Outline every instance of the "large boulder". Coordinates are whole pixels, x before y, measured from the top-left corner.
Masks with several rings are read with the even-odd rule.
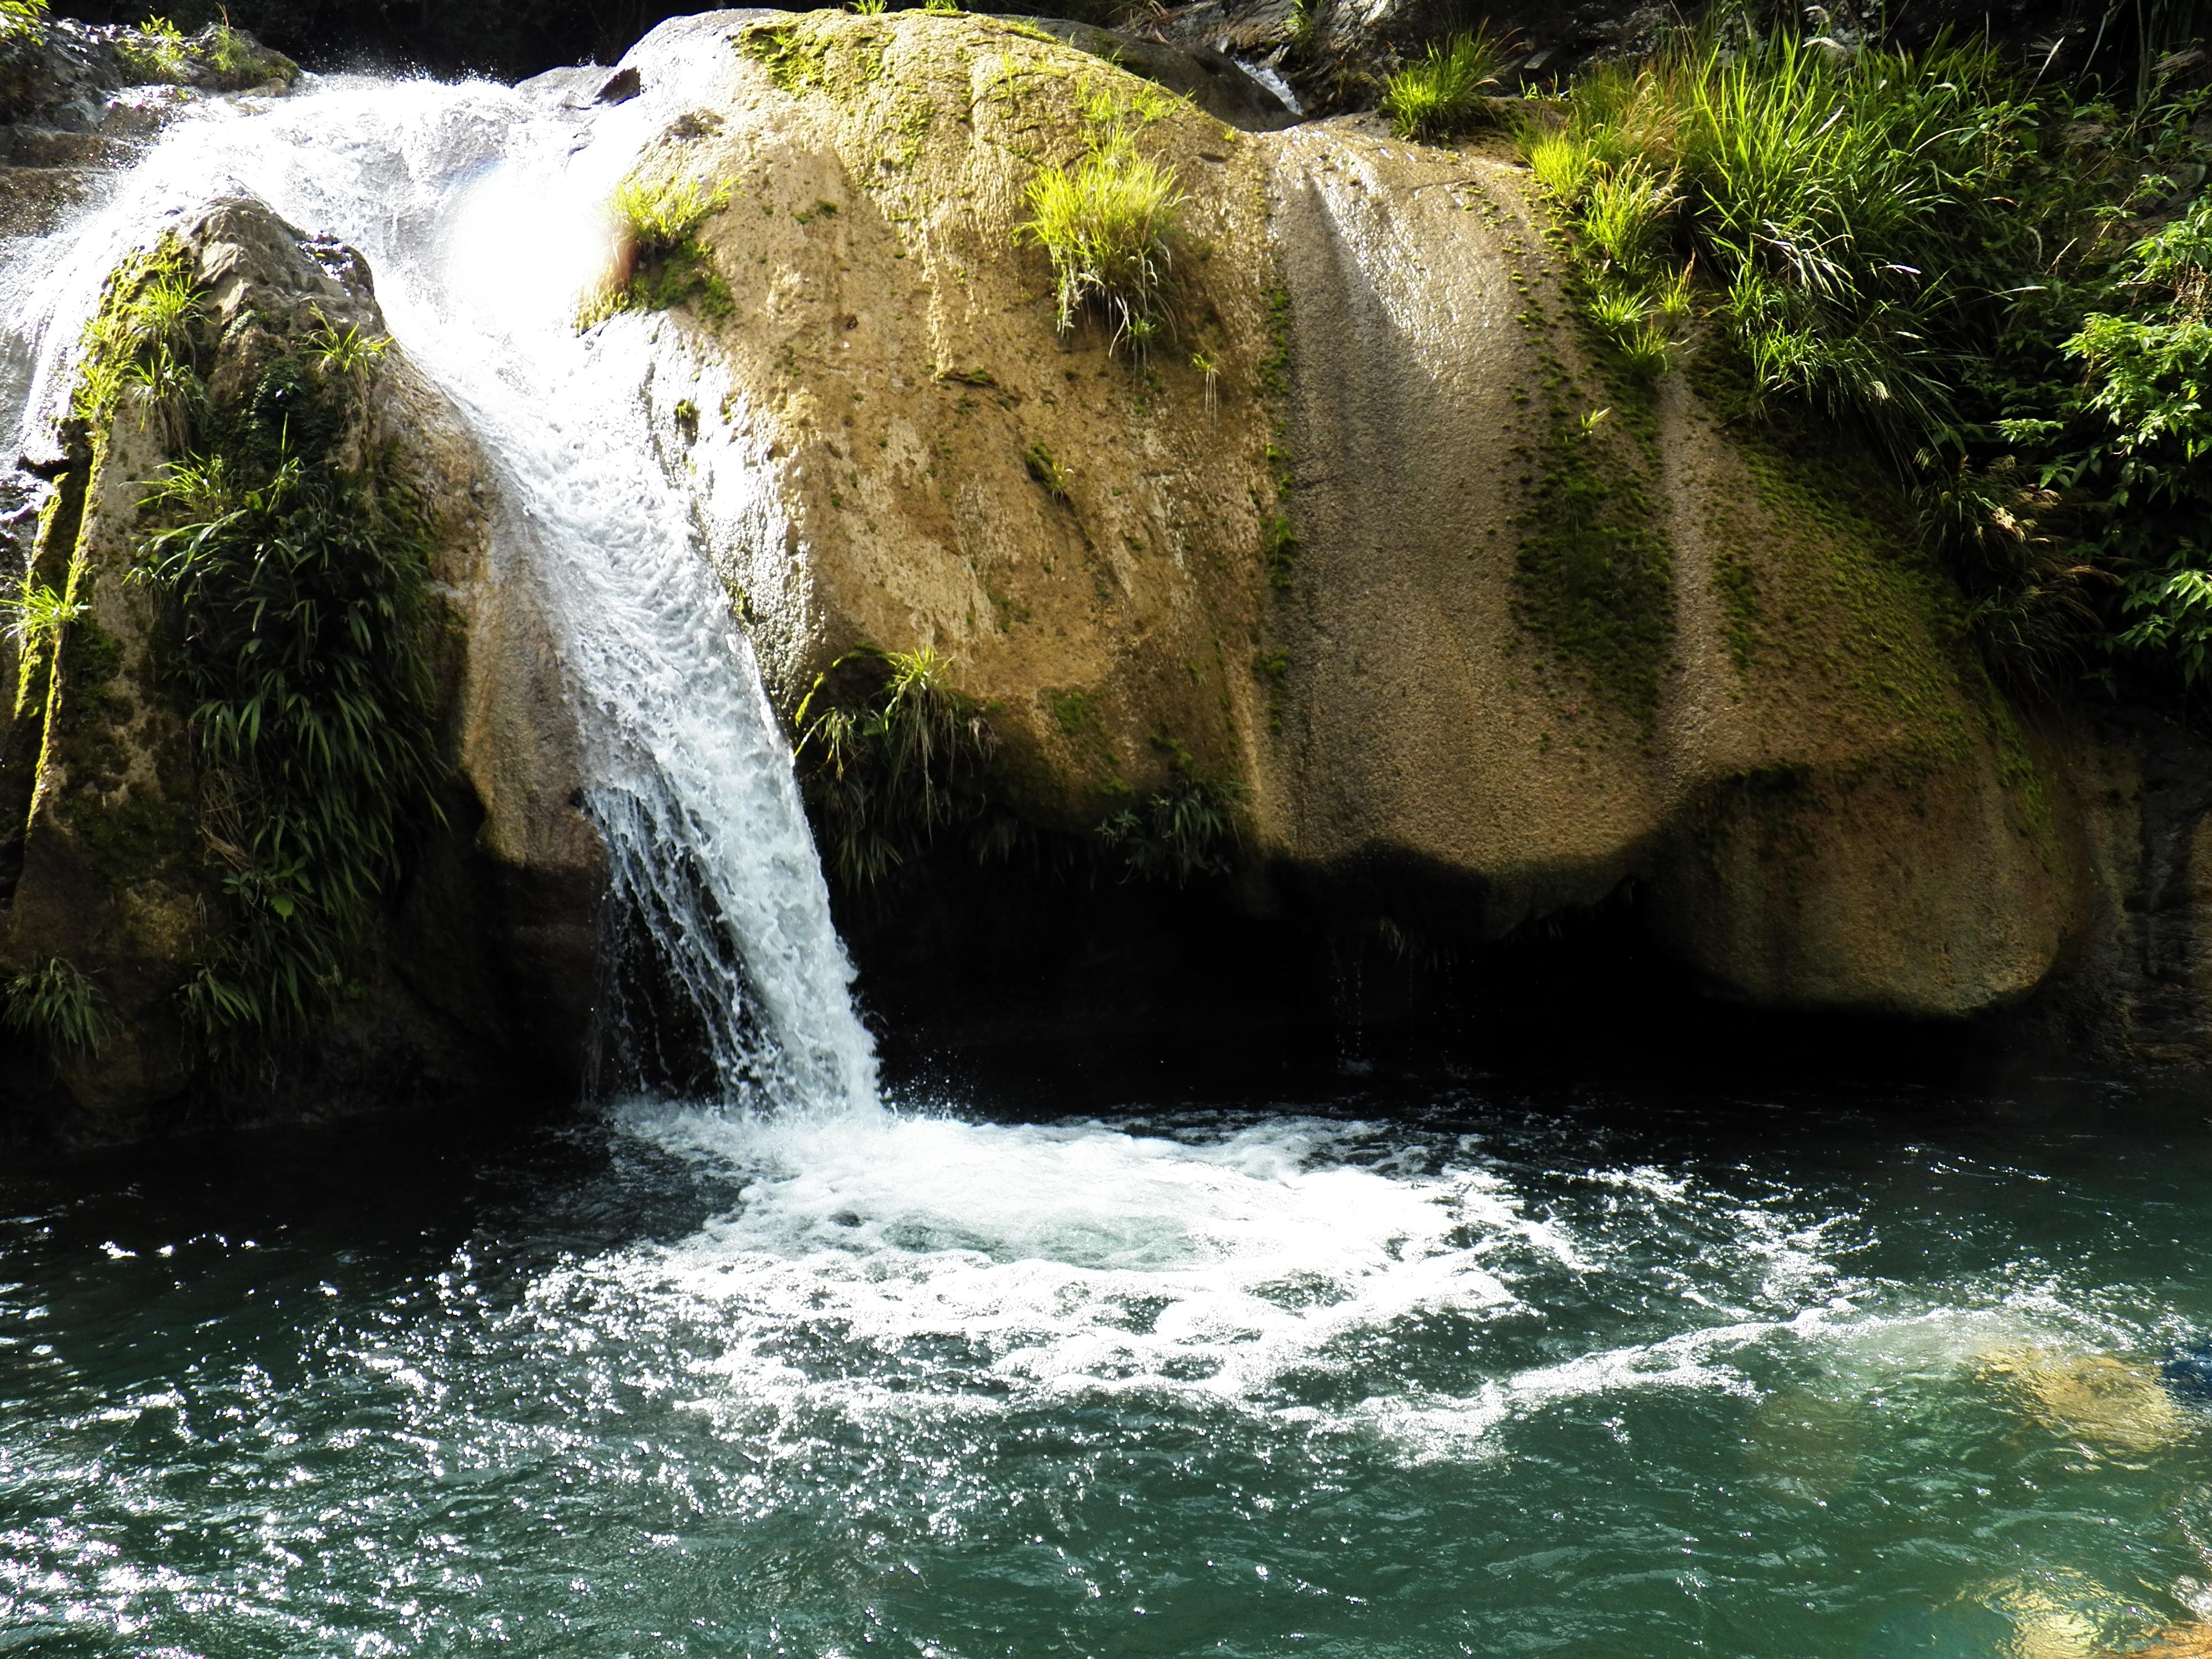
[[[1080,829],[1187,774],[1231,780],[1246,805],[1254,848],[1291,888],[1407,938],[1467,945],[1637,885],[1658,937],[1715,990],[1763,1006],[1954,1017],[2016,1002],[2042,983],[2088,912],[2047,757],[1964,645],[1954,598],[1840,434],[1759,434],[1715,413],[1730,391],[1717,370],[1639,383],[1584,336],[1527,172],[1506,156],[1409,147],[1343,120],[1249,136],[1022,26],[975,16],[816,15],[727,24],[726,77],[708,104],[671,117],[640,176],[726,187],[729,204],[697,233],[728,286],[728,304],[681,303],[647,325],[672,453],[705,502],[717,559],[787,710],[854,645],[937,651],[995,722],[1010,757],[1005,786],[1031,821]],[[1118,123],[1188,196],[1172,253],[1178,297],[1173,336],[1133,353],[1095,319],[1056,328],[1051,262],[1021,232],[1036,169],[1080,155],[1102,122]],[[672,40],[656,36],[632,56],[649,96]]]
[[[206,773],[187,726],[193,712],[179,681],[177,620],[155,585],[139,579],[149,526],[147,493],[182,450],[174,422],[135,386],[91,426],[74,422],[21,591],[61,595],[74,609],[65,624],[8,653],[12,710],[0,755],[0,977],[10,981],[10,1031],[0,1042],[10,1093],[61,1111],[70,1134],[94,1138],[141,1133],[191,1112],[325,1111],[579,1085],[605,873],[596,838],[574,804],[580,779],[556,665],[525,573],[498,568],[488,472],[461,422],[396,346],[387,345],[367,379],[341,446],[346,454],[385,457],[393,489],[422,506],[434,614],[432,661],[448,774],[436,823],[413,849],[331,1015],[305,1045],[274,1046],[257,1066],[213,1072],[187,1030],[181,992],[229,922],[239,834],[236,786]],[[219,202],[176,228],[163,255],[197,291],[210,428],[245,421],[276,364],[340,333],[385,337],[368,270],[351,251],[305,238],[255,203]],[[22,984],[58,964],[93,989],[105,1032],[95,1043],[65,1043],[25,1016]],[[108,304],[128,302],[143,269],[118,271]]]

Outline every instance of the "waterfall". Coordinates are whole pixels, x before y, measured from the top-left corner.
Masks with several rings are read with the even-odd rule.
[[[18,410],[27,447],[40,448],[106,272],[172,216],[224,194],[257,197],[304,234],[335,236],[366,255],[392,334],[462,412],[500,478],[495,568],[527,576],[547,595],[588,751],[586,808],[606,842],[617,903],[633,915],[698,1017],[724,1103],[815,1110],[872,1104],[877,1097],[873,1048],[850,1000],[851,975],[783,740],[744,634],[703,555],[690,504],[656,459],[645,398],[650,319],[625,316],[581,338],[572,325],[578,296],[607,258],[606,198],[684,92],[683,76],[718,73],[719,54],[697,51],[664,58],[659,88],[616,107],[574,107],[557,88],[313,78],[283,100],[215,100],[179,120],[96,204],[43,240],[10,249],[0,270],[0,393]]]

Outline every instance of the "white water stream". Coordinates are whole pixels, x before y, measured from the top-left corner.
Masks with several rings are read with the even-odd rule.
[[[227,194],[257,197],[305,234],[331,236],[366,255],[392,334],[464,413],[502,484],[494,564],[501,580],[534,582],[550,601],[595,775],[586,802],[608,846],[617,902],[631,908],[700,1016],[725,1102],[815,1111],[875,1103],[873,1046],[851,1006],[851,977],[783,742],[746,641],[702,553],[690,503],[665,477],[647,423],[646,319],[624,317],[582,338],[572,325],[579,296],[606,267],[610,234],[605,204],[647,141],[715,76],[728,74],[728,47],[703,33],[695,46],[662,30],[647,95],[613,107],[570,108],[554,90],[426,82],[313,81],[282,100],[210,102],[177,122],[99,204],[44,240],[0,249],[0,317],[6,318],[0,386],[27,451],[50,449],[51,419],[70,380],[76,345],[108,271],[173,218]]]

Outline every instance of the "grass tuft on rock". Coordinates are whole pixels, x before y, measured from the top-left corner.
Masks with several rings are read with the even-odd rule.
[[[1170,240],[1186,197],[1178,191],[1176,169],[1141,155],[1128,135],[1117,133],[1094,140],[1074,165],[1041,167],[1027,189],[1030,218],[1016,234],[1047,250],[1054,274],[1058,326],[1064,334],[1086,310],[1101,314],[1111,326],[1111,349],[1127,346],[1141,356],[1168,325]]]
[[[1963,589],[1969,625],[1995,673],[2018,689],[2136,693],[2212,720],[2211,426],[2199,392],[2212,378],[2212,201],[2203,186],[2212,162],[2212,95],[2185,53],[2158,60],[2127,100],[2035,80],[1984,42],[1948,40],[1916,52],[1748,31],[1739,16],[1676,35],[1643,63],[1598,65],[1572,84],[1554,124],[1528,131],[1526,151],[1581,272],[1573,285],[1596,329],[1641,373],[1659,373],[1688,352],[1729,363],[1729,421],[1778,421],[1799,410],[1868,440],[1920,512],[1924,538]]]
[[[710,252],[698,241],[696,233],[708,218],[728,206],[729,192],[687,178],[653,180],[633,175],[618,185],[611,204],[621,234],[617,268],[606,284],[579,308],[578,329],[587,329],[624,311],[666,311],[690,301],[708,318],[726,317],[734,311],[734,299]]]
[[[0,997],[0,1024],[43,1042],[51,1054],[88,1055],[97,1051],[107,1034],[103,998],[94,981],[68,960],[58,957],[10,975]]]
[[[865,645],[841,656],[818,677],[793,718],[799,736],[794,750],[803,787],[838,884],[850,894],[866,895],[924,855],[943,833],[978,828],[990,811],[987,778],[997,751],[996,738],[981,707],[951,684],[950,663],[927,646],[903,653]]]
[[[1507,42],[1489,33],[1486,27],[1470,34],[1456,34],[1443,44],[1431,43],[1423,59],[1389,76],[1382,103],[1399,138],[1431,143],[1454,137],[1491,121],[1488,94],[1498,88],[1508,54]]]

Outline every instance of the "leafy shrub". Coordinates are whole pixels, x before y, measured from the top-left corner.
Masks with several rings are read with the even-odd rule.
[[[842,655],[818,677],[793,718],[799,734],[795,750],[801,781],[840,884],[851,893],[866,893],[927,851],[943,830],[978,826],[988,814],[988,776],[998,744],[981,708],[951,686],[949,663],[927,646],[903,654],[865,646]]]
[[[1207,778],[1198,772],[1187,754],[1171,746],[1176,769],[1169,787],[1150,797],[1140,808],[1126,808],[1108,817],[1097,830],[1101,842],[1121,860],[1129,877],[1172,880],[1180,887],[1195,878],[1225,873],[1233,867],[1243,841],[1238,821],[1243,801],[1243,787],[1232,781]]]
[[[1389,76],[1382,101],[1400,138],[1432,143],[1467,131],[1488,118],[1485,89],[1498,86],[1507,54],[1506,42],[1491,36],[1486,27],[1472,34],[1457,34],[1442,45],[1431,43],[1423,59]]]
[[[0,1007],[0,1024],[44,1042],[50,1052],[89,1054],[96,1051],[105,1040],[106,1028],[101,994],[93,981],[65,958],[53,957],[39,966],[21,970],[8,980]]]
[[[1140,355],[1166,324],[1170,237],[1185,197],[1177,192],[1176,170],[1140,155],[1128,136],[1118,133],[1094,142],[1073,167],[1047,166],[1039,170],[1026,191],[1031,217],[1017,234],[1046,249],[1055,275],[1058,326],[1065,333],[1085,308],[1101,312],[1112,325],[1111,346],[1130,345]]]
[[[27,31],[43,23],[48,10],[47,0],[0,0],[0,37],[18,30]]]
[[[2085,374],[2063,412],[2102,427],[2089,448],[2046,461],[2045,479],[2094,480],[2106,487],[2098,545],[2104,566],[2123,570],[2119,650],[2169,666],[2185,689],[2197,686],[2212,669],[2212,542],[2205,530],[2212,491],[2201,464],[2212,450],[2212,416],[2203,406],[2212,368],[2212,198],[2200,198],[2185,213],[2131,247],[2122,264],[2113,294],[2138,302],[2133,312],[2091,311],[2063,349]]]

